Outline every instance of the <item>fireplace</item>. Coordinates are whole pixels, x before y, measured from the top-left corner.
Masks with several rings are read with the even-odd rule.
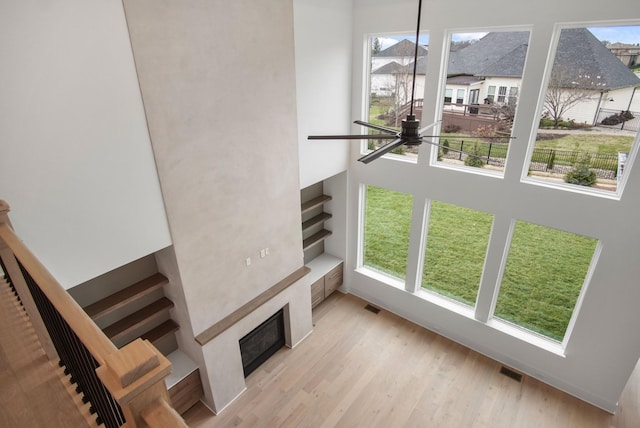
[[[239,340],[243,369],[245,378],[248,376],[270,357],[285,345],[284,312],[282,308],[280,310],[245,336]]]

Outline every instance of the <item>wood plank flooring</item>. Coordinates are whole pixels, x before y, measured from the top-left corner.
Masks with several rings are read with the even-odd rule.
[[[353,296],[335,293],[314,310],[314,332],[294,350],[283,348],[266,362],[247,379],[248,390],[219,415],[215,416],[201,403],[193,407],[183,416],[191,428],[218,427],[444,427],[485,427],[498,428],[543,427],[547,428],[640,427],[640,376],[637,369],[623,394],[617,414],[612,415],[531,378],[524,376],[520,383],[500,373],[501,365],[494,361],[383,310],[377,315],[364,309],[365,302]]]
[[[48,360],[29,320],[4,280],[0,281],[0,427],[14,428],[45,428],[88,427],[88,424],[61,381],[62,370]]]

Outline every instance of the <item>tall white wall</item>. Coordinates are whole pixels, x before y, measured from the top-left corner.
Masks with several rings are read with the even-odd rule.
[[[511,221],[521,220],[597,238],[602,247],[592,278],[578,305],[576,319],[564,348],[503,328],[497,324],[476,319],[470,310],[457,310],[423,294],[399,289],[357,267],[359,231],[354,227],[349,230],[346,283],[350,291],[416,322],[609,411],[614,411],[619,396],[640,355],[637,327],[640,323],[638,278],[640,274],[640,235],[636,215],[640,208],[640,165],[625,171],[628,181],[620,198],[589,195],[577,189],[561,190],[527,177],[527,152],[539,118],[541,90],[556,23],[585,23],[604,20],[617,24],[640,22],[640,13],[634,0],[615,0],[605,7],[595,2],[558,2],[549,0],[513,5],[502,0],[488,0],[482,3],[465,0],[456,1],[455,9],[474,11],[470,13],[453,13],[449,0],[424,1],[422,27],[431,36],[423,117],[425,124],[436,118],[442,101],[442,71],[448,31],[485,31],[502,28],[531,30],[531,36],[514,127],[515,143],[511,144],[504,177],[481,172],[463,172],[446,166],[429,164],[430,145],[421,146],[417,164],[382,158],[368,165],[352,164],[349,170],[349,224],[358,225],[360,188],[368,183],[413,195],[415,201],[407,272],[409,279],[419,276],[421,259],[419,248],[426,202],[433,199],[494,214],[493,235],[480,290],[491,289],[497,282]],[[379,0],[356,0],[354,12],[354,92],[362,88],[364,64],[360,50],[366,34],[406,30],[415,25],[417,1]],[[353,113],[360,110],[359,100],[365,96],[360,92],[354,95]],[[484,294],[479,301],[491,301],[491,295]],[[359,154],[355,146],[352,158]]]
[[[72,0],[49,2],[25,0],[17,2],[3,2],[0,6],[0,55],[3,64],[0,68],[0,196],[12,206],[10,216],[18,234],[60,282],[69,288],[167,246],[171,243],[121,2],[87,2]]]
[[[319,135],[351,133],[351,122],[362,117],[350,117],[351,95],[351,34],[352,6],[351,1],[339,0],[318,1],[314,0],[294,0],[295,55],[299,150],[300,156],[300,189],[347,170],[349,142],[342,140],[307,140],[307,135]]]
[[[287,0],[253,1],[200,0],[187,4],[170,0],[158,8],[155,1],[130,0],[125,6],[134,53],[174,244],[174,248],[194,335],[199,334],[303,265],[298,163],[292,2]],[[262,259],[259,252],[267,248],[270,254]]]

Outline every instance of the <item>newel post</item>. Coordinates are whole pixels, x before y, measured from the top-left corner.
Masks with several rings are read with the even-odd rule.
[[[105,357],[105,364],[99,367],[96,371],[100,379],[121,407],[127,423],[126,428],[147,427],[142,415],[145,410],[157,403],[164,401],[169,403],[169,396],[164,380],[169,374],[171,370],[171,363],[156,349],[147,340],[137,339],[115,352]]]

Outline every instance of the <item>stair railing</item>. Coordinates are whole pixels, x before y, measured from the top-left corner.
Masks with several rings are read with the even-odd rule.
[[[147,340],[137,339],[119,350],[31,252],[15,233],[8,217],[9,205],[0,199],[0,265],[9,283],[16,293],[31,320],[35,330],[49,359],[58,363],[76,386],[76,392],[83,394],[83,401],[91,403],[91,413],[96,413],[96,422],[109,428],[124,426],[128,428],[143,427],[187,427],[184,421],[172,407],[164,380],[171,372],[171,363]]]

